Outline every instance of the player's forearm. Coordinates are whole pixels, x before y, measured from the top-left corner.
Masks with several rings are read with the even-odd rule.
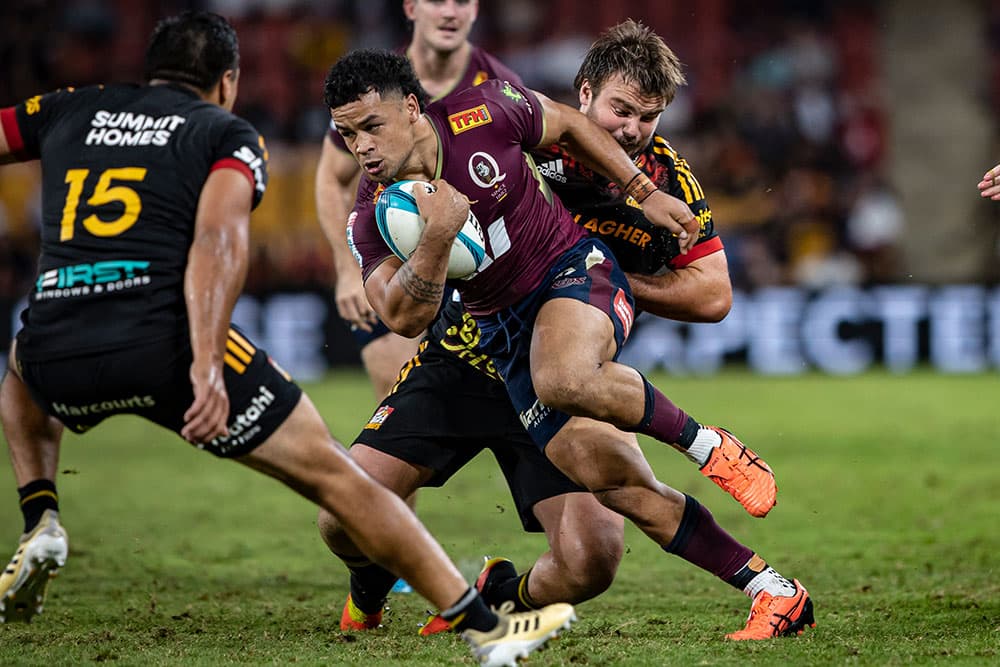
[[[347,221],[353,196],[351,185],[356,185],[356,163],[349,155],[341,156],[329,140],[325,139],[317,169],[315,186],[317,218],[331,248],[335,268],[339,272],[358,269],[356,263],[347,241]]]
[[[640,172],[632,160],[608,132],[582,114],[572,109],[573,113],[560,113],[564,124],[559,141],[571,155],[590,168],[624,187]]]
[[[246,227],[232,229],[213,229],[197,234],[190,249],[185,277],[184,292],[188,315],[191,344],[195,361],[221,364],[225,350],[225,344],[233,310],[244,284],[247,271],[248,239]]]
[[[427,328],[436,316],[443,298],[450,251],[453,239],[429,233],[426,227],[424,235],[409,259],[393,270],[380,266],[364,285],[369,301],[384,323],[393,331],[407,337],[417,336]],[[386,265],[398,265],[398,259],[387,260]]]
[[[718,322],[728,314],[732,303],[732,292],[728,273],[707,270],[697,267],[688,266],[674,271],[669,271],[661,275],[627,274],[637,307],[660,317],[685,322]]]

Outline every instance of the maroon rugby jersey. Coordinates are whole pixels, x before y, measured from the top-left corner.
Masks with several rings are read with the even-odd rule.
[[[586,235],[538,173],[526,152],[537,146],[543,135],[543,112],[536,96],[525,88],[506,82],[492,80],[428,106],[426,114],[440,138],[436,178],[443,178],[467,197],[486,237],[487,257],[477,274],[471,278],[449,281],[459,292],[468,311],[472,316],[490,314],[513,304],[538,286],[558,257]],[[363,174],[355,205],[349,220],[348,239],[365,279],[380,263],[393,255],[380,235],[375,224],[374,203],[382,187]]]
[[[472,45],[465,71],[456,84],[449,90],[430,101],[434,102],[445,99],[450,95],[481,84],[488,80],[495,79],[523,85],[520,77],[496,58],[478,46]],[[342,151],[348,152],[345,142],[336,129],[332,119],[329,125],[328,134],[334,145]],[[401,48],[398,52],[405,55],[405,50]]]

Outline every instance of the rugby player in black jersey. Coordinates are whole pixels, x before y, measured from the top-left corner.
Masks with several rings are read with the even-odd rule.
[[[199,448],[270,475],[340,518],[367,555],[403,576],[465,632],[475,654],[488,664],[506,664],[516,656],[532,651],[573,620],[572,606],[558,605],[529,617],[499,616],[487,607],[401,500],[362,471],[330,435],[313,404],[269,356],[229,323],[247,268],[249,215],[267,188],[267,150],[254,128],[230,112],[237,92],[239,56],[235,31],[221,16],[200,11],[166,19],[155,28],[146,55],[146,85],[111,85],[57,91],[0,111],[0,160],[40,159],[44,166],[40,269],[0,392],[0,413],[13,464],[25,525],[20,547],[0,578],[0,615],[4,621],[29,620],[40,610],[48,580],[66,561],[69,541],[59,519],[55,480],[62,428],[82,433],[112,415],[132,413],[174,431]]]
[[[418,356],[403,369],[399,382],[355,440],[351,455],[378,479],[404,496],[419,486],[439,486],[484,448],[491,449],[506,477],[525,530],[544,530],[551,549],[520,577],[507,559],[490,559],[476,583],[493,605],[508,600],[525,609],[550,600],[582,601],[603,592],[612,580],[622,553],[622,518],[564,475],[539,452],[510,403],[493,362],[477,345],[481,336],[474,319],[452,301],[422,343]],[[605,235],[637,290],[639,305],[657,314],[690,321],[718,321],[729,311],[731,292],[722,244],[712,228],[710,210],[690,169],[662,138],[652,135],[660,115],[683,80],[679,63],[659,37],[643,26],[630,21],[610,29],[590,50],[577,79],[583,110],[613,135],[660,190],[680,196],[700,221],[699,243],[682,255],[676,238],[646,220],[639,205],[608,180],[583,167],[567,153],[553,148],[536,152],[542,174],[570,207],[577,222],[597,236]],[[811,602],[805,589],[774,572],[761,558],[726,534],[696,500],[658,483],[643,460],[642,473],[663,498],[668,517],[658,525],[657,541],[667,550],[712,573],[754,598],[754,614],[746,629],[729,636],[734,639],[758,639],[797,632],[812,621]],[[356,551],[334,519],[321,513],[320,526],[325,540],[352,570],[350,605],[366,608],[370,626],[377,626],[392,577],[377,566],[349,559]],[[729,434],[719,429],[701,454],[686,452],[715,483],[728,482],[714,467],[731,468],[726,458],[713,456],[723,444],[739,455],[742,446]],[[568,286],[579,277],[571,273],[560,279]],[[437,631],[433,617],[421,634]],[[605,497],[626,489],[596,492]]]
[[[408,338],[391,331],[374,313],[365,295],[358,267],[347,244],[346,225],[361,170],[332,123],[323,142],[316,175],[316,205],[318,218],[332,248],[336,274],[335,297],[338,313],[350,325],[377,400],[381,400],[393,385],[402,365],[416,353],[418,338]],[[520,77],[483,49],[469,41],[468,37],[478,15],[478,0],[403,0],[403,10],[412,27],[412,36],[405,52],[425,90],[435,101],[490,79],[497,79],[520,83]]]

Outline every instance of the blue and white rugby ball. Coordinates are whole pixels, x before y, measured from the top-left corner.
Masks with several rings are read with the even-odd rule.
[[[418,210],[412,191],[414,187],[421,186],[426,188],[427,192],[434,192],[434,186],[428,182],[415,180],[403,180],[391,184],[379,196],[375,209],[376,224],[381,235],[394,254],[405,262],[419,242],[425,223]],[[476,272],[485,258],[485,244],[483,232],[474,214],[470,211],[464,226],[457,235],[451,250],[447,278],[465,278]]]

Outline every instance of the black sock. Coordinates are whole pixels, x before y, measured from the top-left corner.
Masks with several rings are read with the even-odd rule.
[[[485,602],[492,607],[499,607],[504,601],[517,599],[517,587],[518,575],[516,567],[511,561],[501,560],[492,565],[485,580],[480,588],[478,580],[477,585]]]
[[[495,612],[489,609],[483,599],[475,588],[470,587],[456,603],[447,609],[440,612],[440,616],[446,621],[451,624],[454,631],[459,632],[469,629],[473,629],[485,632],[492,630],[497,626],[499,620]]]
[[[528,590],[528,581],[531,571],[530,568],[527,572],[498,583],[495,587],[492,595],[489,599],[490,604],[497,606],[505,601],[513,601],[515,611],[524,611],[538,609],[542,606],[536,603],[531,597]],[[495,603],[493,597],[497,599]]]
[[[58,512],[58,497],[54,482],[47,479],[36,479],[17,489],[20,500],[20,506],[24,519],[24,532],[28,533],[37,526],[45,510],[50,509]]]
[[[375,614],[382,610],[388,595],[398,577],[392,573],[364,557],[347,557],[339,554],[335,554],[346,564],[351,573],[350,582],[351,597],[355,605],[366,614]]]

